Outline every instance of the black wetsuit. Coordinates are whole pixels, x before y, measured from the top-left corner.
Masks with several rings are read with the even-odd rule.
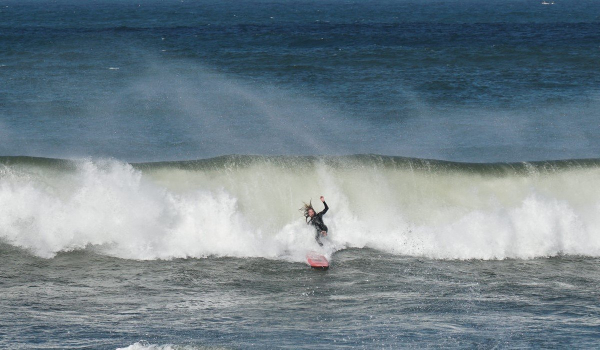
[[[322,216],[329,210],[328,205],[324,202],[323,202],[325,209],[320,212],[312,217],[308,223],[315,227],[316,230],[316,234],[315,238],[318,244],[322,246],[323,245],[321,241],[320,240],[321,232],[323,231],[327,232],[328,230],[327,226],[323,223],[323,221]]]

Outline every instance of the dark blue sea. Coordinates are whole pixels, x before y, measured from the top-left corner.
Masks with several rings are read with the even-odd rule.
[[[149,350],[238,349],[385,349],[593,349],[600,345],[600,2],[593,0],[362,0],[133,1],[129,0],[0,0],[0,349],[110,349]],[[324,196],[330,209],[323,218],[330,230],[321,248],[299,209],[310,200],[318,212],[324,208],[318,197]],[[329,270],[311,270],[304,258],[309,251],[320,252],[330,260]]]

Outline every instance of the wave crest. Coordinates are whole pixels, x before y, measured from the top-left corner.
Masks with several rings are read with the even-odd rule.
[[[483,259],[528,258],[565,254],[600,256],[600,234],[599,230],[600,190],[596,184],[600,169],[597,160],[501,164],[469,164],[369,155],[341,157],[281,157],[229,156],[196,161],[130,164],[114,160],[81,160],[73,161],[12,157],[0,158],[0,238],[12,245],[26,248],[38,256],[51,257],[62,251],[92,249],[101,253],[130,259],[162,259],[212,256],[261,257],[302,261],[305,251],[316,248],[312,231],[297,210],[303,202],[324,194],[331,208],[325,219],[331,230],[327,247],[328,254],[346,247],[369,247],[397,254],[446,259]]]

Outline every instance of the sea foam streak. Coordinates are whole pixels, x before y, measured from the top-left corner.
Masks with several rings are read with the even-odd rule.
[[[164,345],[152,344],[145,342],[137,342],[127,347],[122,348],[118,348],[115,350],[207,350],[214,349],[212,350],[223,349],[218,347],[199,346],[183,345],[176,345],[168,344]]]
[[[482,259],[529,258],[567,254],[600,256],[600,188],[595,184],[600,173],[598,161],[533,164],[463,164],[377,156],[332,157],[328,158],[231,156],[190,162],[129,164],[113,160],[91,160],[67,161],[9,157],[0,159],[0,238],[10,244],[24,248],[41,257],[51,257],[62,251],[92,249],[103,254],[132,259],[162,259],[212,256],[261,257],[302,261],[304,252],[316,249],[312,231],[298,211],[302,201],[312,199],[317,211],[323,207],[317,198],[324,194],[331,208],[325,218],[330,230],[328,253],[347,247],[368,247],[396,254],[448,259]]]

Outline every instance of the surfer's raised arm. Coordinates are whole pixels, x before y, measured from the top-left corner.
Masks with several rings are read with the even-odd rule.
[[[327,203],[325,201],[324,197],[322,196],[321,195],[320,199],[323,203],[325,208],[318,214],[320,215],[324,215],[328,210],[329,209]]]

